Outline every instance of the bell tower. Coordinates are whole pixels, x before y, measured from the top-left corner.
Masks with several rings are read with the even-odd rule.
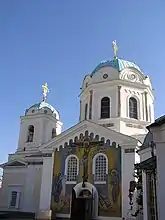
[[[18,145],[17,151],[26,151],[24,152],[33,151],[38,151],[38,148],[49,141],[53,138],[54,138],[61,133],[63,124],[60,120],[60,116],[58,112],[49,104],[46,101],[47,95],[49,91],[47,83],[46,82],[43,86],[42,84],[43,93],[42,102],[37,103],[32,106],[26,110],[24,116],[21,116],[20,121],[20,131]]]

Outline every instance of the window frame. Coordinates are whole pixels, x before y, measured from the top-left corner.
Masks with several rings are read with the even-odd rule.
[[[108,175],[108,158],[106,154],[102,153],[97,153],[93,158],[92,175],[93,173],[94,177],[94,184],[106,184],[107,181],[106,180],[100,181],[102,180],[95,180],[96,166],[96,161],[99,156],[103,156],[105,158],[106,162],[106,171],[105,175]]]
[[[29,125],[28,127],[27,138],[26,142],[29,143],[33,143],[34,141],[34,137],[35,129],[34,125]],[[30,128],[33,128],[33,132],[32,141],[29,141],[29,136]]]
[[[11,191],[9,203],[9,208],[14,209],[18,209],[20,204],[20,202],[21,192],[17,190],[14,189]],[[12,199],[12,195],[15,191],[16,193],[15,205],[13,206],[11,205]]]
[[[57,128],[52,128],[52,136],[51,135],[52,139],[56,137],[57,136],[56,129]],[[54,133],[55,135],[54,137],[53,135]]]
[[[131,96],[128,97],[128,116],[130,119],[139,120],[140,116],[139,118],[139,102],[137,98],[137,97],[131,95]],[[130,117],[130,114],[132,114],[132,112],[130,112],[130,100],[132,99],[136,100],[136,116],[138,117],[134,118],[136,117]],[[135,115],[135,112],[134,113]]]
[[[71,181],[67,180],[68,172],[68,165],[69,161],[72,157],[76,158],[77,164],[77,177],[79,173],[79,158],[74,154],[70,154],[65,160],[65,172],[64,172],[66,179],[66,184],[76,184],[77,183],[77,179],[76,181]]]
[[[87,120],[88,112],[88,103],[85,103],[85,109],[84,120]]]
[[[111,101],[110,97],[106,96],[104,97],[102,97],[100,101],[100,118],[102,119],[106,119],[110,118],[111,112]],[[104,105],[101,103],[106,102],[108,101],[109,103],[110,104],[106,106],[102,106]],[[107,110],[108,108],[108,112],[104,111],[106,112],[103,112],[103,108],[105,110],[106,109]],[[107,101],[103,101],[103,99],[107,99]],[[107,115],[106,114],[108,115],[106,116],[107,117],[103,116],[103,114]]]

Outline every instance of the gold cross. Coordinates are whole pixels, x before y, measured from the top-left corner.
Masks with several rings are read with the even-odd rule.
[[[112,42],[113,46],[114,54],[114,58],[117,58],[117,54],[118,48],[116,40],[115,40]]]
[[[48,84],[46,83],[42,85],[43,95],[43,100],[45,103],[47,96],[47,95],[49,92]]]

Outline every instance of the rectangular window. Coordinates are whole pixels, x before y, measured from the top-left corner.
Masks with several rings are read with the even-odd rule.
[[[90,101],[89,106],[90,104],[89,109],[89,119],[92,119],[92,101],[93,95],[93,91],[91,89],[90,94]]]
[[[13,190],[11,194],[10,207],[13,208],[18,208],[19,207],[20,193],[21,192],[14,191]]]
[[[85,104],[85,120],[87,120],[87,116],[88,108],[88,104]]]

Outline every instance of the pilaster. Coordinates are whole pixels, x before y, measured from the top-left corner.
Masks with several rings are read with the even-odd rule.
[[[43,158],[43,163],[42,176],[41,185],[40,196],[39,211],[37,217],[37,219],[51,219],[51,200],[52,186],[53,172],[54,156],[54,152],[51,157],[51,155],[47,155],[49,156]]]
[[[23,210],[26,212],[35,212],[35,206],[34,195],[35,179],[36,173],[35,166],[33,165],[28,165],[27,172],[25,188],[24,194],[24,198],[27,198],[25,199],[24,200]]]

